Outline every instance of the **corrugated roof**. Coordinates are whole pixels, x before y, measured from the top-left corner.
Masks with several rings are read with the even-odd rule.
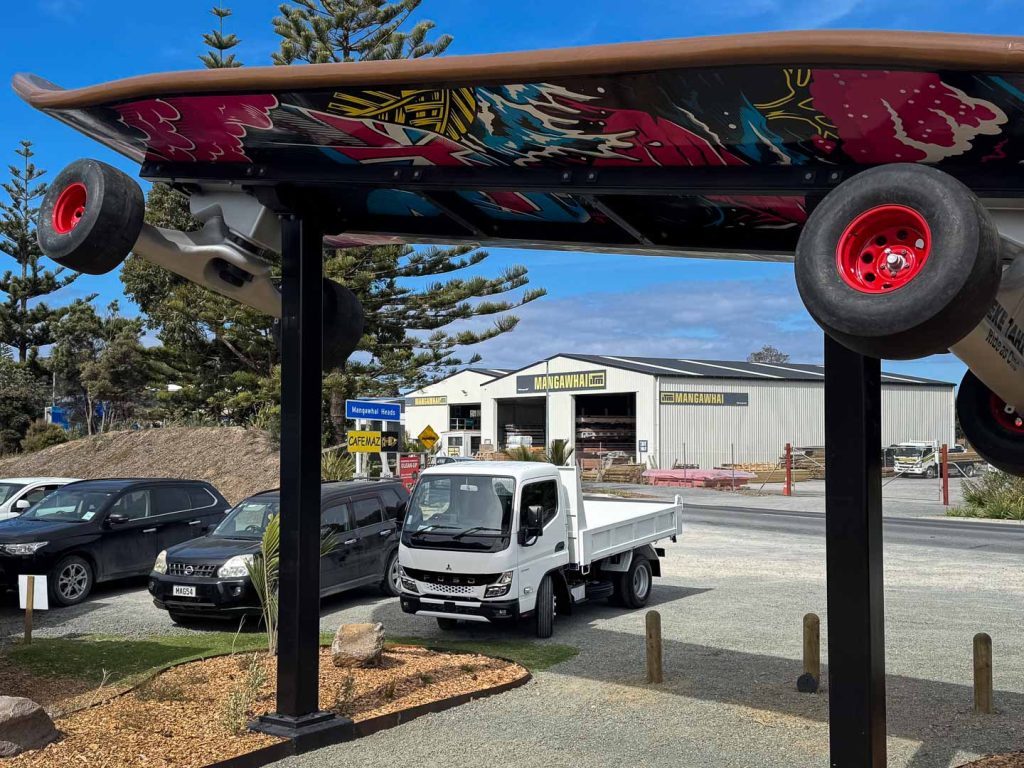
[[[495,378],[503,376],[510,372],[508,369],[497,369],[474,367],[470,367],[462,370],[466,370]]]
[[[796,363],[752,363],[744,361],[702,360],[672,358],[628,357],[601,355],[562,354],[556,356],[653,375],[698,378],[728,378],[754,380],[809,381],[822,381],[824,377],[824,366]],[[882,382],[889,384],[946,386],[953,387],[953,383],[914,376],[901,373],[897,374],[882,372]]]

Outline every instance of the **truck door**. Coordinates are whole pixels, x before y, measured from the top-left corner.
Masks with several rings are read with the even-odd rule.
[[[525,510],[530,506],[542,507],[543,533],[528,545],[520,546],[518,552],[519,577],[519,594],[522,610],[533,610],[537,590],[544,575],[566,563],[568,559],[564,514],[559,503],[558,481],[552,479],[526,483],[522,487],[518,517],[520,528],[525,517]]]

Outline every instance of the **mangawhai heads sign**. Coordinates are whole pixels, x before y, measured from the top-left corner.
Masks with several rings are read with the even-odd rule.
[[[517,376],[516,393],[546,392],[605,389],[607,385],[607,372],[603,370],[523,375]]]
[[[744,392],[707,392],[685,391],[661,391],[660,396],[660,404],[665,405],[725,406],[749,406],[749,394]]]

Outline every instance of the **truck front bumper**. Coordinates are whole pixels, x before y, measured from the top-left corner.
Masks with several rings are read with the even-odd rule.
[[[492,600],[484,601],[452,600],[414,595],[403,592],[400,599],[402,610],[406,613],[450,619],[483,622],[494,622],[518,619],[520,615],[518,600]]]

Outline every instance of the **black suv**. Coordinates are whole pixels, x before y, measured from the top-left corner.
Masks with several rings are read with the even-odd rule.
[[[204,617],[223,618],[261,615],[260,602],[248,576],[247,563],[260,549],[263,532],[269,520],[279,512],[280,498],[278,489],[251,496],[232,509],[219,527],[207,536],[170,548],[158,556],[149,584],[156,607],[167,610],[173,621]],[[408,501],[408,493],[399,481],[349,481],[324,483],[321,487],[321,522],[324,533],[334,533],[338,544],[333,551],[321,559],[320,592],[324,596],[366,585],[379,585],[386,595],[396,596],[401,592],[397,556],[400,529]]]
[[[96,582],[148,574],[159,551],[208,532],[221,523],[230,505],[212,485],[203,481],[147,479],[106,479],[73,482],[51,493],[19,517],[0,522],[0,582],[8,587],[16,586],[18,574],[45,574],[52,602],[67,607],[84,601]]]

